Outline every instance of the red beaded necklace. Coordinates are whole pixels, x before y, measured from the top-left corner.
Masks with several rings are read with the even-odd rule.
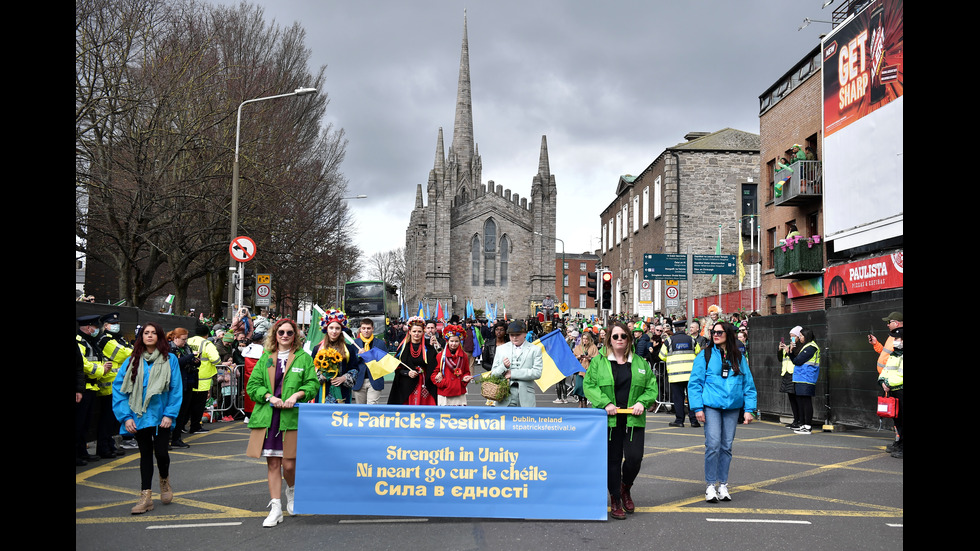
[[[409,343],[410,353],[413,358],[418,358],[421,356],[424,349],[424,343],[419,343],[419,347],[417,351],[416,351],[414,343]]]

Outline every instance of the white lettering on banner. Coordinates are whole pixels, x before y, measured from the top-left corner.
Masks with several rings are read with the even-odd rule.
[[[879,262],[873,264],[851,268],[849,270],[849,277],[851,281],[858,281],[870,278],[883,277],[888,275],[888,270],[886,262]]]

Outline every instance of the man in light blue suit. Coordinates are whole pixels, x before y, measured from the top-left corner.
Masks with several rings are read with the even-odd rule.
[[[535,394],[534,389],[535,381],[542,376],[543,362],[541,347],[526,342],[526,327],[522,321],[514,321],[508,327],[510,342],[497,347],[491,372],[495,376],[501,376],[511,381],[511,391],[508,399],[500,403],[501,406],[518,407],[535,407]]]

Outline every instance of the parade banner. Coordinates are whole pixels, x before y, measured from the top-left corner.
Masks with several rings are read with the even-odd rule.
[[[337,405],[300,403],[294,512],[300,514],[364,515],[385,516],[606,520],[606,413],[597,409]]]

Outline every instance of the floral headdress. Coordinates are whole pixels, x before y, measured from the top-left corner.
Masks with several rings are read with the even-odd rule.
[[[423,317],[419,316],[412,316],[405,322],[409,327],[413,325],[418,325],[424,328],[426,323]]]
[[[335,322],[340,324],[342,327],[346,327],[347,323],[347,316],[343,311],[336,309],[332,309],[327,311],[320,321],[321,330],[325,332],[327,328],[330,324]]]
[[[443,330],[443,336],[447,339],[454,336],[463,339],[465,335],[465,330],[462,326],[458,325],[447,325]]]

